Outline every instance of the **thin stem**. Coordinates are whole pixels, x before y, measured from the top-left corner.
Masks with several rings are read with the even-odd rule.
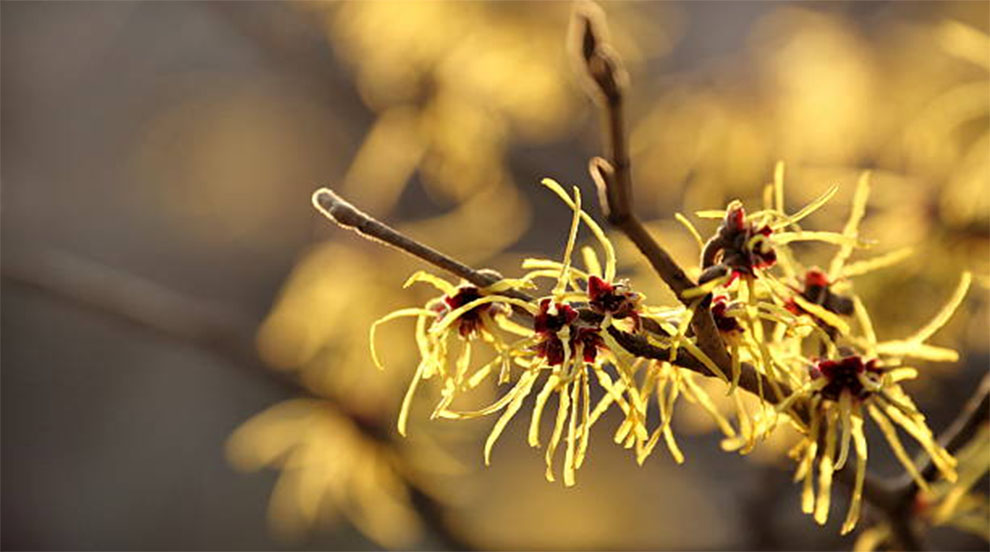
[[[675,359],[671,360],[669,350],[651,344],[644,336],[628,333],[611,326],[607,331],[627,352],[639,357],[670,362],[675,365],[700,374],[707,377],[719,377],[699,360],[682,349],[679,350]],[[759,373],[750,363],[740,363],[740,370],[739,387],[757,396],[760,388],[764,389],[770,387],[770,382],[764,375]],[[781,388],[785,396],[789,395],[791,391],[785,384]]]
[[[393,247],[461,278],[479,287],[486,287],[500,280],[501,276],[490,270],[476,270],[459,261],[436,250],[404,234],[358,209],[329,188],[321,188],[313,193],[312,202],[315,208],[326,217],[345,229],[353,230],[365,238]],[[529,301],[529,296],[510,289],[504,295]]]
[[[629,159],[623,113],[623,91],[619,83],[623,81],[621,63],[611,52],[610,47],[601,40],[594,21],[586,14],[578,14],[582,19],[584,53],[587,72],[598,87],[599,97],[595,97],[602,109],[605,122],[605,149],[608,159],[597,157],[592,159],[589,166],[591,175],[598,189],[598,194],[608,221],[627,236],[651,265],[656,273],[670,288],[684,305],[690,307],[691,301],[683,297],[683,293],[696,285],[663,247],[652,237],[632,210],[631,164]],[[691,324],[699,347],[724,373],[732,373],[732,360],[726,349],[709,310],[710,294],[695,310]]]

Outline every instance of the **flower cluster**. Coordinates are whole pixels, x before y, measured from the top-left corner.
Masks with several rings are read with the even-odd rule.
[[[500,413],[485,446],[486,464],[498,437],[535,391],[528,440],[533,447],[541,447],[541,416],[556,395],[557,411],[546,447],[547,478],[555,481],[554,454],[564,444],[563,481],[571,486],[586,455],[591,429],[609,409],[619,409],[622,419],[614,432],[614,441],[635,451],[637,462],[644,462],[662,438],[676,462],[685,461],[670,424],[680,396],[707,413],[724,436],[723,449],[747,453],[784,423],[795,427],[803,437],[789,453],[797,462],[795,479],[803,484],[802,509],[822,525],[828,518],[833,474],[855,455],[855,485],[843,532],[852,530],[859,516],[868,453],[863,421],[868,415],[880,429],[892,450],[922,489],[929,488],[898,436],[901,430],[918,442],[947,481],[956,477],[955,459],[937,444],[920,413],[899,384],[918,375],[916,369],[903,365],[906,359],[953,360],[955,352],[925,343],[951,316],[968,289],[970,277],[966,274],[948,305],[930,323],[906,340],[878,341],[868,314],[850,279],[895,262],[880,256],[846,267],[853,250],[869,245],[857,235],[868,197],[869,178],[862,178],[855,191],[851,214],[842,233],[803,230],[796,224],[826,203],[838,190],[834,187],[792,215],[783,211],[782,167],[778,169],[763,209],[748,214],[741,203],[733,200],[725,210],[699,212],[698,217],[721,219],[716,232],[702,247],[697,286],[681,294],[685,306],[653,307],[626,281],[617,279],[615,250],[597,223],[582,209],[580,192],[569,195],[552,179],[543,181],[574,213],[562,260],[525,259],[520,279],[502,279],[487,287],[453,283],[419,272],[408,281],[430,283],[444,294],[423,308],[401,309],[375,324],[403,316],[416,317],[416,340],[422,357],[399,416],[400,431],[404,433],[411,400],[420,381],[438,378],[440,398],[433,417],[463,419]],[[731,359],[731,366],[719,365],[708,356],[691,326],[699,308],[707,309]],[[789,244],[806,240],[839,247],[827,271],[799,264]],[[472,391],[497,372],[496,384],[508,387],[497,400],[482,409],[466,411],[453,408],[457,398]],[[730,412],[726,412],[698,383],[703,374],[714,374],[728,385]],[[580,248],[584,271],[573,265],[579,228],[588,228],[604,254],[604,265],[591,247]],[[741,386],[759,398],[757,409],[739,396]],[[493,353],[482,360],[470,352],[480,342]],[[678,217],[700,241],[700,234],[687,217]],[[544,294],[529,298],[543,280],[547,281]],[[593,383],[603,390],[593,394]]]

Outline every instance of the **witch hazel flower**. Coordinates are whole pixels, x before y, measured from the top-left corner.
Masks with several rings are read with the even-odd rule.
[[[491,332],[491,328],[485,328],[485,319],[495,313],[505,314],[505,308],[495,303],[485,303],[463,312],[457,319],[455,324],[461,337],[465,338],[485,332]],[[430,308],[436,312],[439,320],[448,314],[484,297],[479,287],[468,285],[462,285],[456,289],[453,294],[444,296]]]
[[[729,204],[722,221],[715,235],[706,243],[702,253],[702,274],[698,282],[702,284],[720,277],[727,277],[731,280],[739,276],[754,277],[757,270],[770,267],[777,261],[777,256],[769,239],[774,232],[769,224],[756,224],[747,220],[745,210],[741,202],[737,200]]]
[[[633,329],[638,330],[640,326],[640,311],[642,299],[642,295],[632,290],[627,281],[620,280],[614,283],[610,283],[595,275],[589,275],[587,285],[588,307],[592,311],[598,314],[619,320],[628,318],[632,321]]]
[[[855,527],[860,512],[867,457],[867,443],[864,428],[864,413],[869,415],[880,429],[895,455],[920,488],[927,489],[928,485],[901,442],[897,428],[911,436],[927,453],[942,476],[951,481],[956,479],[955,460],[936,440],[918,409],[900,387],[898,382],[918,376],[913,368],[883,368],[877,359],[866,360],[859,354],[849,354],[840,358],[818,360],[808,370],[809,380],[776,408],[782,412],[790,408],[796,398],[806,399],[808,406],[804,438],[789,453],[798,463],[794,481],[803,481],[802,511],[813,515],[816,522],[824,525],[828,519],[833,475],[847,463],[851,442],[856,455],[855,480],[850,506],[841,530],[844,535]],[[818,478],[818,493],[814,492],[816,467]]]
[[[821,308],[835,315],[850,316],[854,313],[854,301],[850,298],[832,291],[832,285],[826,273],[817,268],[812,268],[806,271],[803,280],[803,287],[799,289],[792,288],[795,293],[785,304],[785,308],[796,315],[809,315],[819,323],[834,329],[835,327],[827,323],[835,319],[827,315],[825,320],[815,314],[821,314]]]
[[[545,359],[550,366],[556,366],[564,364],[567,358],[580,355],[584,362],[595,362],[598,348],[604,348],[604,342],[598,334],[600,327],[575,324],[578,320],[578,312],[568,304],[557,303],[546,297],[540,303],[540,311],[534,318],[534,331],[540,339],[534,348],[538,356]]]
[[[498,371],[500,381],[507,381],[512,365],[512,356],[523,344],[506,342],[499,330],[515,327],[509,319],[513,308],[532,309],[531,305],[519,299],[502,295],[505,291],[525,288],[529,283],[502,279],[487,288],[464,284],[457,286],[424,270],[413,274],[405,283],[404,288],[417,283],[428,283],[444,295],[430,301],[425,307],[399,309],[372,323],[369,340],[373,360],[380,369],[384,367],[376,349],[376,332],[380,325],[399,318],[412,317],[416,319],[415,336],[420,355],[420,362],[404,397],[397,422],[399,434],[405,435],[412,400],[421,381],[435,379],[441,380],[441,396],[431,417],[447,418],[470,417],[475,413],[457,413],[449,409],[457,394],[475,388],[491,373]],[[496,356],[479,368],[472,366],[472,352],[477,341],[492,345]]]

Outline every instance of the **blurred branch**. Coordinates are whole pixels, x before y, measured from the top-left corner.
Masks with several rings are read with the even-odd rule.
[[[911,524],[919,490],[917,482],[906,473],[889,491],[891,502],[887,511],[894,537],[904,550],[922,550],[924,546],[917,527]],[[939,442],[950,454],[954,454],[960,448],[970,441],[981,425],[987,423],[990,412],[990,374],[986,374],[975,392],[962,409],[954,421],[939,438]],[[931,458],[926,458],[926,463],[920,471],[924,480],[929,482],[934,480],[938,472]]]
[[[7,253],[3,255],[2,276],[4,281],[45,294],[173,341],[201,349],[235,366],[244,368],[290,395],[304,394],[324,401],[351,421],[366,437],[396,450],[396,472],[405,482],[422,521],[445,546],[452,550],[473,550],[471,546],[447,519],[445,506],[430,495],[413,477],[392,437],[391,424],[380,418],[372,418],[347,407],[345,403],[323,395],[309,388],[292,374],[268,369],[257,356],[253,342],[255,324],[250,318],[115,269],[60,252],[34,253]]]
[[[954,421],[940,436],[939,442],[948,452],[953,454],[960,448],[970,441],[981,425],[987,423],[990,418],[990,374],[985,374],[976,390],[959,413]],[[923,478],[927,481],[933,481],[937,473],[937,469],[931,459],[927,458],[924,467],[920,470]],[[905,477],[903,485],[905,495],[910,495],[912,501],[918,490],[917,484],[911,477]]]

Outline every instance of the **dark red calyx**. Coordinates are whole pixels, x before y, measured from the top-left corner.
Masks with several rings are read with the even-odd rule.
[[[720,332],[728,334],[735,333],[741,333],[743,329],[736,318],[727,314],[728,306],[728,298],[725,296],[718,296],[713,299],[711,311],[716,326]]]
[[[551,303],[551,299],[547,298],[540,301],[540,311],[534,318],[534,331],[541,334],[555,334],[574,321],[578,316],[578,312],[569,305],[560,303]]]
[[[638,294],[630,289],[626,282],[609,283],[596,276],[590,276],[588,280],[587,292],[588,296],[588,305],[591,310],[599,314],[610,314],[615,318],[621,319],[636,314],[640,298]]]
[[[728,228],[730,228],[738,232],[744,231],[746,227],[745,214],[745,209],[740,205],[729,209],[726,214],[724,224]]]
[[[577,351],[577,344],[581,345],[583,361],[592,363],[596,360],[598,348],[605,348],[605,343],[599,332],[599,328],[587,327],[577,328],[572,335],[571,342],[571,349]]]
[[[805,273],[803,290],[795,290],[806,300],[812,303],[820,305],[827,310],[836,314],[848,316],[854,312],[854,305],[852,300],[847,297],[834,293],[831,289],[831,283],[824,272],[816,268],[811,268]],[[784,307],[796,314],[809,314],[804,310],[791,298]]]
[[[816,379],[820,377],[825,378],[827,382],[825,386],[820,392],[824,398],[837,401],[843,391],[849,391],[853,397],[861,399],[866,397],[871,393],[864,386],[859,376],[863,374],[870,376],[878,376],[882,374],[883,370],[879,368],[875,359],[865,362],[860,355],[854,355],[835,360],[820,360],[811,370],[812,378]]]
[[[441,318],[448,313],[483,297],[479,289],[473,286],[460,286],[453,295],[444,296],[442,305],[437,310]],[[491,309],[493,305],[489,303],[472,308],[460,315],[457,321],[459,334],[463,337],[467,337],[481,329],[482,323],[481,314]]]
[[[559,365],[563,363],[567,352],[574,355],[580,345],[582,360],[586,362],[594,362],[599,348],[605,348],[605,343],[601,336],[599,327],[585,324],[580,321],[578,312],[568,304],[552,302],[549,298],[540,301],[540,311],[534,318],[534,330],[541,340],[533,347],[537,355],[546,359],[548,365]],[[561,338],[560,333],[565,327],[569,329],[569,337],[566,343]]]
[[[742,275],[753,276],[756,269],[769,267],[776,263],[777,255],[768,239],[772,235],[773,231],[769,224],[758,227],[745,219],[745,210],[741,205],[735,204],[729,208],[718,230],[717,242],[720,246],[717,255],[720,259],[721,264],[732,270],[734,278]],[[761,237],[765,238],[756,240],[752,238]]]
[[[829,287],[830,283],[826,274],[818,268],[810,268],[805,275],[805,289],[814,288],[825,288]]]
[[[534,348],[538,356],[545,358],[549,365],[558,365],[563,363],[565,355],[564,345],[562,340],[554,334],[546,335],[534,346]]]

